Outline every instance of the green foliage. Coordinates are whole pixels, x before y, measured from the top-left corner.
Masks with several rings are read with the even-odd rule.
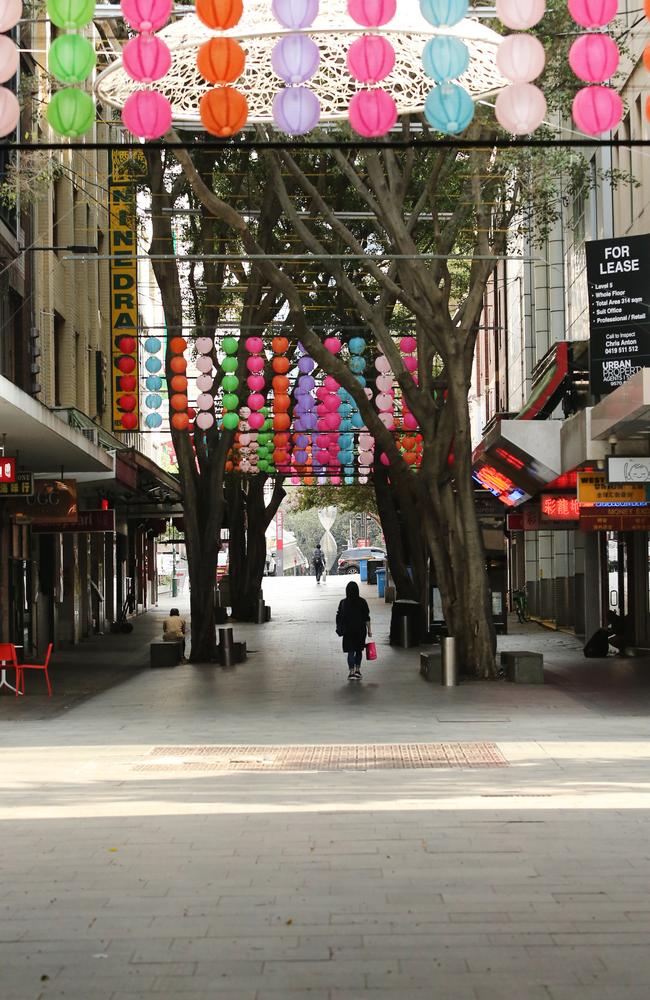
[[[365,513],[378,515],[378,511],[374,487],[369,484],[355,484],[351,485],[331,486],[326,485],[312,486],[304,486],[295,490],[295,496],[290,507],[295,511],[315,510],[332,505],[338,508],[340,514],[347,513]]]

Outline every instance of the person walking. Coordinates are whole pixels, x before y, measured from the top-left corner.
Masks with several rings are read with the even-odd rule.
[[[317,544],[312,559],[312,563],[316,576],[317,584],[319,584],[322,575],[325,568],[325,561],[320,544]]]
[[[359,587],[356,582],[352,581],[346,585],[346,597],[340,602],[336,617],[336,634],[342,637],[342,648],[347,655],[347,659],[349,671],[348,680],[361,680],[360,667],[367,636],[372,636],[369,606],[366,600],[360,596]]]

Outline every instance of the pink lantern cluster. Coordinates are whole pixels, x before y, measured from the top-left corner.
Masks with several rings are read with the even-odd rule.
[[[617,0],[569,0],[568,7],[573,20],[580,26],[591,30],[580,35],[573,43],[569,52],[569,63],[576,77],[589,85],[578,90],[573,102],[572,112],[574,121],[579,129],[589,135],[599,135],[616,127],[624,114],[622,100],[616,91],[602,84],[609,80],[617,70],[620,56],[617,44],[609,35],[598,30],[611,22],[617,11]]]
[[[395,393],[393,373],[388,358],[381,352],[375,360],[375,367],[378,373],[376,379],[377,394],[375,400],[375,404],[379,413],[379,419],[389,431],[395,429],[394,409]],[[383,465],[389,465],[389,459],[383,452],[379,458]]]
[[[260,412],[265,405],[265,397],[264,393],[265,383],[264,371],[266,359],[263,353],[264,347],[262,337],[252,336],[246,339],[245,346],[249,356],[246,361],[246,366],[248,371],[247,384],[250,391],[248,396],[246,408],[249,412],[246,418],[251,430],[258,431],[262,428],[265,419],[264,414]],[[240,411],[240,416],[242,416],[243,407]]]
[[[130,78],[146,86],[137,90],[126,100],[122,113],[122,119],[127,129],[134,135],[149,140],[159,138],[170,129],[172,121],[172,111],[170,101],[158,90],[150,85],[163,78],[171,68],[171,53],[166,43],[154,33],[168,23],[174,0],[121,0],[122,13],[127,24],[139,34],[125,45],[122,56],[124,70]]]
[[[317,468],[322,466],[321,474],[330,472],[330,481],[335,485],[340,483],[340,478],[337,474],[337,469],[341,465],[338,457],[339,447],[339,437],[338,432],[341,421],[339,411],[340,399],[338,393],[340,386],[336,379],[331,376],[326,376],[322,385],[316,391],[317,404],[316,408],[317,420],[316,424],[318,433],[316,439],[317,450],[315,455]],[[331,354],[336,355],[340,353],[342,344],[338,337],[328,337],[324,342],[324,346]]]
[[[395,65],[395,50],[389,40],[375,33],[361,35],[350,47],[347,57],[348,70],[353,78],[366,87],[353,96],[349,109],[349,117],[352,128],[359,134],[367,138],[375,138],[387,134],[397,121],[398,111],[395,100],[387,90],[378,86],[393,70]],[[396,14],[396,0],[348,0],[348,11],[352,19],[363,27],[376,29],[389,23]]]
[[[272,9],[275,18],[284,27],[290,29],[291,34],[286,34],[275,44],[271,57],[274,72],[288,85],[275,95],[273,102],[273,118],[278,128],[289,135],[303,135],[316,127],[320,118],[320,103],[315,93],[309,87],[303,86],[315,75],[320,63],[320,52],[318,46],[310,36],[302,33],[313,24],[318,14],[320,0],[273,0]]]
[[[403,457],[406,463],[414,468],[419,460],[418,442],[414,434],[418,429],[417,420],[410,410],[405,398],[403,396],[401,402],[403,435],[401,441]],[[400,339],[400,349],[404,366],[411,374],[417,385],[418,378],[417,339],[412,336],[405,336]]]
[[[196,387],[199,393],[196,401],[197,414],[195,418],[195,424],[201,431],[207,431],[214,425],[215,419],[212,411],[214,406],[213,389],[214,378],[213,371],[213,364],[211,354],[214,346],[212,337],[197,337],[196,346],[199,355],[196,360],[196,364],[199,374],[196,379]]]
[[[20,116],[20,106],[16,96],[8,87],[0,86],[0,138],[12,133],[17,126]],[[6,83],[14,76],[18,68],[19,60],[18,48],[10,37],[4,34],[0,34],[0,83]],[[17,24],[22,15],[22,0],[5,0],[0,10],[0,32],[7,32]]]
[[[547,112],[547,104],[541,89],[532,83],[543,71],[545,64],[545,54],[543,44],[533,36],[522,32],[538,23],[545,13],[545,0],[497,0],[496,8],[497,16],[505,26],[512,29],[517,33],[506,36],[498,48],[496,60],[499,70],[510,83],[498,94],[495,104],[495,115],[500,124],[509,132],[515,135],[524,135],[532,133],[542,124]]]

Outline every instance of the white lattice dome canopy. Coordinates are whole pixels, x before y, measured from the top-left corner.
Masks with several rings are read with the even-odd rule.
[[[417,0],[401,0],[394,20],[380,30],[394,45],[396,56],[395,68],[382,84],[394,97],[400,115],[421,112],[433,82],[423,71],[421,57],[426,42],[435,35],[450,34],[462,39],[471,51],[470,69],[458,80],[475,99],[502,88],[506,83],[496,67],[495,54],[502,37],[475,19],[466,19],[452,28],[433,28],[421,14]],[[321,122],[346,121],[350,102],[359,87],[349,74],[346,63],[347,52],[353,40],[368,31],[353,21],[347,12],[347,0],[322,0],[318,17],[307,33],[321,49],[321,65],[309,84],[321,103]],[[249,106],[249,121],[253,123],[272,123],[272,97],[285,85],[271,67],[271,52],[278,40],[288,32],[272,17],[271,0],[247,0],[242,18],[237,27],[225,33],[241,42],[247,53],[245,72],[234,86],[245,93]],[[196,55],[200,46],[216,33],[207,28],[192,12],[157,33],[170,47],[173,62],[169,73],[155,85],[171,102],[174,122],[202,128],[198,109],[199,99],[210,87],[196,69]],[[117,60],[97,78],[96,95],[103,103],[121,110],[127,98],[141,86],[126,76],[121,60]]]

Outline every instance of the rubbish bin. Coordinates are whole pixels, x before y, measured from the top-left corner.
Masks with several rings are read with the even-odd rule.
[[[374,560],[369,560],[367,564],[367,580],[368,584],[372,585],[376,584],[376,578],[379,566],[381,565],[376,561]]]
[[[359,564],[360,568],[360,582],[368,582],[368,561],[365,559],[361,559]]]
[[[386,579],[386,570],[382,568],[378,568],[376,572],[376,577],[378,598],[383,599],[385,595]]]
[[[441,637],[442,659],[442,684],[447,687],[456,686],[458,683],[458,676],[455,637]]]
[[[404,648],[420,645],[420,624],[422,616],[420,605],[416,601],[406,600],[396,600],[392,607],[390,633],[390,644]]]

